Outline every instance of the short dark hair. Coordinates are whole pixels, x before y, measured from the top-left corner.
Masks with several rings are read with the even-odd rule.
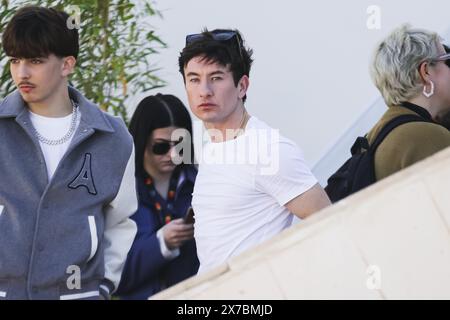
[[[240,79],[245,75],[249,77],[251,66],[253,61],[252,59],[253,49],[245,48],[243,38],[238,30],[224,29],[216,29],[212,31],[204,29],[201,34],[202,36],[198,40],[188,43],[181,52],[179,58],[179,70],[183,77],[184,82],[185,80],[184,69],[190,60],[196,57],[201,56],[207,63],[217,63],[224,66],[229,66],[229,68],[232,73],[235,85],[236,87]],[[220,33],[223,32],[235,32],[237,35],[225,41],[214,39],[214,34]],[[243,96],[243,101],[245,102],[247,96]]]
[[[176,97],[172,95],[159,94],[148,96],[141,101],[134,112],[130,122],[129,129],[134,141],[135,149],[135,163],[136,175],[141,177],[145,174],[145,170],[143,166],[144,154],[148,139],[155,129],[163,128],[172,126],[185,129],[189,132],[191,139],[191,159],[189,159],[192,165],[194,161],[193,134],[191,117],[188,111],[182,102]]]
[[[67,23],[69,16],[67,13],[51,8],[47,8],[36,6],[26,6],[17,11],[8,24],[2,36],[2,46],[7,55],[18,58],[27,58],[46,57],[53,54],[59,57],[73,56],[77,58],[79,50],[78,33],[77,28],[69,29]]]

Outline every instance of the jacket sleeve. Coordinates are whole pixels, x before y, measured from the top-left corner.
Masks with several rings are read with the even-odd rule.
[[[134,172],[135,174],[134,161],[134,146],[133,146],[117,195],[113,200],[105,209],[105,229],[103,238],[104,242],[105,278],[100,289],[107,290],[111,295],[118,287],[127,255],[131,247],[136,234],[137,229],[136,224],[130,217],[137,209],[137,199]]]
[[[133,291],[146,283],[153,281],[157,278],[162,267],[173,261],[170,259],[165,259],[161,251],[160,243],[157,237],[158,226],[153,219],[148,218],[153,214],[147,207],[141,205],[136,213],[132,218],[136,223],[138,228],[137,234],[131,249],[128,255],[127,261],[123,272],[122,279],[117,294],[122,294]]]

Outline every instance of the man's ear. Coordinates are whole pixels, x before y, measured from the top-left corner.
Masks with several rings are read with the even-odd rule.
[[[72,56],[68,56],[63,58],[63,62],[61,71],[61,75],[64,77],[66,77],[72,73],[73,73],[76,63],[76,58]]]
[[[240,80],[238,84],[239,94],[239,98],[241,98],[241,99],[245,96],[250,84],[249,78],[247,75],[243,75]]]

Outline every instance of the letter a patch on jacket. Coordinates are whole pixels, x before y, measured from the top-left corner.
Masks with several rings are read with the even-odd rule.
[[[91,154],[87,153],[86,152],[83,164],[81,170],[75,179],[69,184],[69,188],[76,189],[81,186],[82,186],[86,187],[89,193],[93,195],[97,195],[97,193],[94,182],[91,169]]]

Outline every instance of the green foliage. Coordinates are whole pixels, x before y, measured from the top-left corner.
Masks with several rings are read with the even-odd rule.
[[[149,24],[150,17],[161,17],[160,13],[152,7],[151,1],[109,0],[75,0],[17,1],[0,0],[0,33],[4,29],[14,13],[19,8],[28,4],[34,4],[61,9],[71,15],[73,24],[77,21],[75,17],[79,15],[80,52],[78,57],[76,70],[69,81],[88,98],[96,103],[104,110],[120,116],[127,122],[125,100],[138,92],[144,92],[164,86],[165,82],[155,75],[157,69],[151,59],[166,45],[154,32],[154,28]],[[4,97],[15,89],[14,85],[10,76],[8,62],[4,52],[0,49],[0,97]],[[69,6],[76,6],[79,10]]]

